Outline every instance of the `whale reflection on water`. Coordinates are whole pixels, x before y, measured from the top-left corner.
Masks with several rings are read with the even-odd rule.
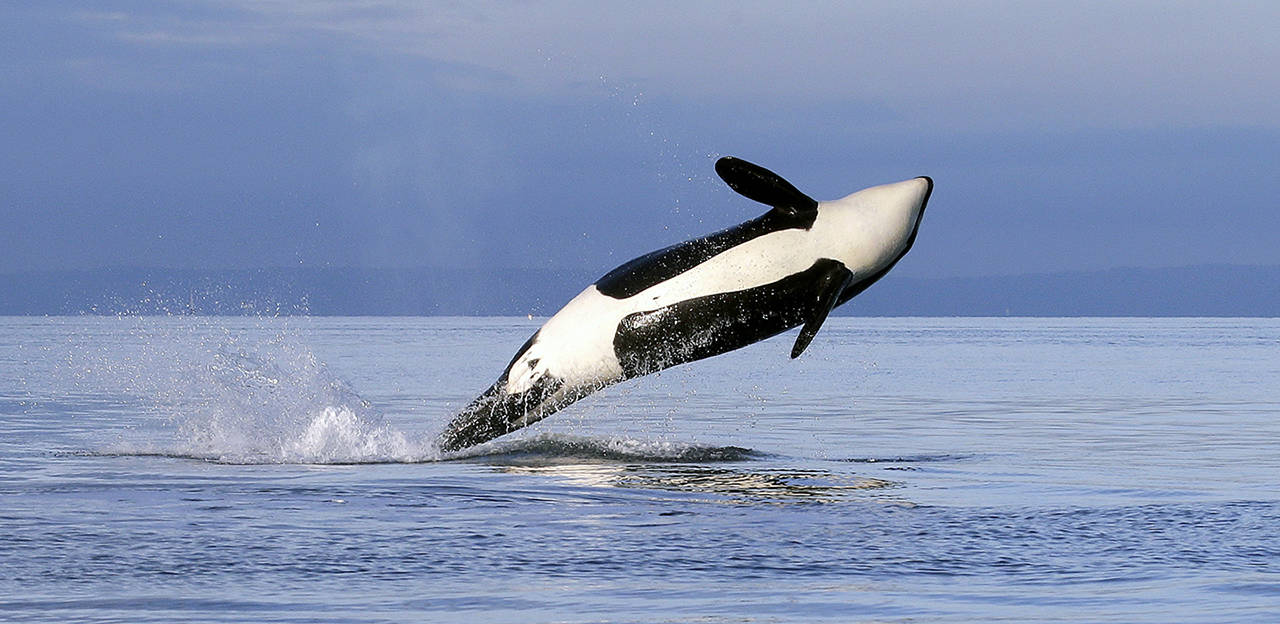
[[[496,466],[502,472],[548,476],[585,487],[608,487],[709,495],[707,502],[740,504],[777,503],[834,503],[859,498],[881,498],[884,492],[901,487],[900,483],[876,478],[845,475],[814,469],[754,469],[734,467],[695,465],[579,464],[533,465],[508,465]]]
[[[745,448],[704,446],[673,442],[646,441],[627,438],[593,438],[570,436],[547,435],[490,446],[488,452],[459,458],[463,461],[484,464],[500,472],[548,477],[578,486],[703,495],[708,502],[747,504],[770,503],[826,503],[868,498],[910,504],[889,492],[903,486],[899,482],[832,471],[810,466],[799,468],[778,466],[776,462],[755,466],[761,460],[779,458]]]

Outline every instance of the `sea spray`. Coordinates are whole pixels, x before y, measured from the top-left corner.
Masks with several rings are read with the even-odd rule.
[[[234,329],[223,324],[228,319],[194,318],[122,317],[114,332],[123,333],[119,340],[91,342],[68,335],[63,368],[85,392],[98,393],[106,389],[137,414],[138,427],[131,427],[105,452],[157,454],[230,463],[351,463],[429,461],[440,456],[430,442],[414,440],[388,424],[382,414],[332,371],[305,345],[304,334],[286,319],[234,319]]]
[[[86,319],[63,335],[56,377],[70,382],[76,396],[95,397],[95,403],[110,402],[121,415],[113,431],[98,431],[83,443],[67,449],[95,454],[164,456],[234,464],[332,464],[428,462],[449,459],[503,465],[513,463],[543,464],[635,462],[729,462],[755,459],[756,452],[735,447],[709,446],[656,434],[651,412],[661,409],[660,399],[681,401],[660,386],[620,386],[613,400],[583,406],[577,418],[561,425],[581,432],[577,435],[545,430],[525,432],[444,457],[435,446],[429,417],[421,430],[394,423],[325,362],[310,345],[319,338],[309,331],[311,320],[295,318],[119,317]],[[369,383],[380,383],[378,375],[361,369],[351,373]]]
[[[364,400],[346,383],[334,375],[309,349],[284,335],[277,335],[266,341],[248,343],[238,340],[222,344],[209,365],[193,370],[191,395],[201,397],[190,411],[176,415],[181,436],[192,455],[233,462],[298,463],[353,463],[395,461],[423,461],[436,455],[427,445],[412,443],[404,434],[387,425],[381,413]]]

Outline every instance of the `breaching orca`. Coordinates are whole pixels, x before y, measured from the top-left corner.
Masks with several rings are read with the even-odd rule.
[[[479,444],[533,423],[610,384],[744,347],[798,326],[803,326],[791,351],[792,359],[802,354],[834,307],[841,305],[884,276],[912,247],[933,183],[927,176],[866,189],[835,201],[817,202],[771,171],[733,157],[723,157],[715,165],[716,172],[734,191],[771,207],[764,215],[723,231],[658,250],[625,263],[604,275],[555,314],[521,347],[497,381],[450,422],[438,441],[442,450],[453,451]]]

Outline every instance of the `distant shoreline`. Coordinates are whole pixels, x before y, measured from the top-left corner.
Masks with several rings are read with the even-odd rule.
[[[276,268],[232,270],[197,270],[128,268],[75,271],[53,271],[0,275],[0,316],[168,315],[231,316],[528,317],[550,316],[597,276],[563,271],[519,269],[496,271],[446,269]],[[1280,266],[1204,265],[1161,269],[1117,269],[1089,272],[954,278],[920,278],[889,276],[834,313],[840,316],[877,317],[1204,317],[1280,318]]]

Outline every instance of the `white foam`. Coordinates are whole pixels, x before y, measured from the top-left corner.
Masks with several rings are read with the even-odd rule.
[[[325,464],[430,462],[443,459],[433,437],[425,433],[408,433],[394,426],[386,417],[325,365],[298,334],[276,319],[262,326],[233,330],[215,324],[217,319],[197,320],[167,319],[163,324],[147,318],[129,332],[128,349],[117,346],[96,352],[82,351],[68,359],[68,372],[92,371],[82,383],[86,392],[98,393],[100,388],[141,398],[149,408],[117,443],[99,446],[98,451],[115,455],[153,455],[238,464]],[[447,456],[452,459],[539,463],[644,461],[696,463],[750,459],[754,454],[747,449],[711,447],[641,436],[579,436],[546,433],[530,436],[526,432]]]
[[[84,353],[69,363],[76,370],[96,371],[94,384],[138,396],[166,420],[162,431],[133,431],[109,450],[237,463],[299,463],[318,464],[429,461],[439,458],[439,452],[429,440],[417,440],[387,423],[384,416],[327,367],[288,327],[275,320],[263,327],[234,331],[197,321],[141,322],[131,337],[142,347],[128,350],[114,349],[98,355]]]
[[[252,350],[220,350],[208,376],[212,384],[210,398],[187,416],[182,429],[192,452],[226,461],[321,464],[426,461],[440,457],[433,445],[414,440],[387,424],[382,415],[333,374],[309,350],[291,343],[277,341]]]
[[[279,457],[289,462],[310,463],[338,463],[380,461],[419,461],[423,459],[422,449],[409,441],[403,433],[361,418],[357,413],[345,406],[327,406],[314,416],[298,437],[285,440]]]

